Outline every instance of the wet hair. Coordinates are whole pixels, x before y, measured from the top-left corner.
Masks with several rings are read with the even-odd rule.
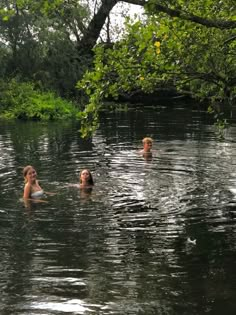
[[[25,178],[25,182],[27,182],[26,177],[30,169],[35,169],[33,166],[29,165],[28,165],[24,167],[23,172],[23,177]]]
[[[81,171],[79,177],[80,181],[80,185],[82,183],[81,176],[82,172],[86,170],[89,174],[88,184],[90,185],[94,185],[93,177],[89,169],[84,169],[82,170]]]
[[[149,142],[151,142],[152,144],[153,140],[151,137],[146,137],[144,138],[143,138],[142,142],[143,144]]]

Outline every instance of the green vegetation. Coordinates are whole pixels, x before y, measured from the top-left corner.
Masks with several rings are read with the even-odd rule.
[[[221,130],[227,125],[227,112],[235,104],[236,94],[236,32],[235,0],[214,1],[216,0],[148,0],[131,0],[127,1],[107,0],[94,1],[30,0],[0,0],[0,77],[3,81],[0,93],[0,113],[6,117],[17,117],[23,119],[58,119],[75,116],[82,120],[82,133],[87,136],[96,129],[99,121],[99,112],[105,101],[125,96],[131,97],[135,93],[157,94],[162,89],[171,89],[181,96],[188,96],[208,105],[210,113],[213,113]],[[132,3],[144,7],[146,11],[145,19],[135,22],[127,18],[125,32],[116,44],[111,42],[111,31],[109,27],[109,14],[117,2]],[[82,106],[83,112],[78,112],[70,102],[63,101],[54,95],[60,95],[63,99],[74,100]],[[105,42],[100,40],[101,30],[107,24]],[[54,91],[45,93],[41,91]]]
[[[178,17],[178,11],[169,11],[173,16],[163,13],[157,13],[155,1],[148,1],[149,15],[145,23],[140,21],[133,23],[127,21],[126,33],[121,40],[108,49],[100,45],[95,48],[94,70],[86,72],[82,80],[78,83],[77,87],[85,91],[89,99],[89,103],[86,109],[87,117],[94,115],[95,121],[104,100],[138,92],[153,93],[167,87],[173,87],[179,95],[189,95],[192,99],[209,104],[209,111],[215,114],[217,125],[221,127],[227,126],[226,118],[222,111],[228,111],[235,102],[236,96],[236,53],[236,37],[234,29],[228,28],[217,27],[218,19],[235,20],[235,12],[232,6],[232,1],[225,1],[218,4],[211,0],[205,1],[177,1],[172,5],[171,0],[169,8],[181,8],[182,12],[189,12],[189,16],[185,15]],[[204,16],[203,24],[190,20],[195,15]],[[87,118],[85,125],[90,124]],[[214,27],[209,23],[214,21]]]
[[[43,93],[35,90],[33,84],[29,83],[20,83],[15,80],[10,80],[12,81],[6,83],[0,82],[1,89],[0,92],[0,117],[10,119],[37,120],[50,120],[69,119],[76,118],[79,112],[77,108],[70,102],[66,101],[50,92],[45,92]]]

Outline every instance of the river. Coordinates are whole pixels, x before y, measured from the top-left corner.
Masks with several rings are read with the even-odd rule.
[[[198,107],[189,108],[180,104],[172,107],[162,105],[143,108],[136,106],[129,110],[110,113],[102,112],[99,130],[89,139],[81,139],[78,124],[69,122],[46,123],[34,122],[0,122],[0,186],[1,190],[0,211],[0,286],[1,290],[0,315],[47,315],[58,314],[143,315],[236,314],[236,272],[236,125],[234,120],[225,133],[224,139],[220,139],[210,116]],[[24,184],[22,169],[27,164],[35,165],[42,188],[56,195],[45,197],[45,203],[25,203],[21,200]],[[78,183],[79,171],[88,167],[92,172],[95,183],[93,191],[83,191],[72,185]],[[143,136],[150,136],[154,139],[152,159],[144,159],[138,152],[142,147]]]

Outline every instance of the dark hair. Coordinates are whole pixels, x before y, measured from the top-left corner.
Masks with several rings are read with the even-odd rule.
[[[93,177],[89,169],[85,169],[81,170],[79,177],[80,181],[80,185],[82,183],[81,176],[82,172],[85,170],[89,173],[89,177],[88,182],[89,185],[94,185]]]

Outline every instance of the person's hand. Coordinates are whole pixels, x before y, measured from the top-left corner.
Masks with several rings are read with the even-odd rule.
[[[45,192],[45,194],[53,196],[54,195],[56,195],[56,193],[54,192]]]

